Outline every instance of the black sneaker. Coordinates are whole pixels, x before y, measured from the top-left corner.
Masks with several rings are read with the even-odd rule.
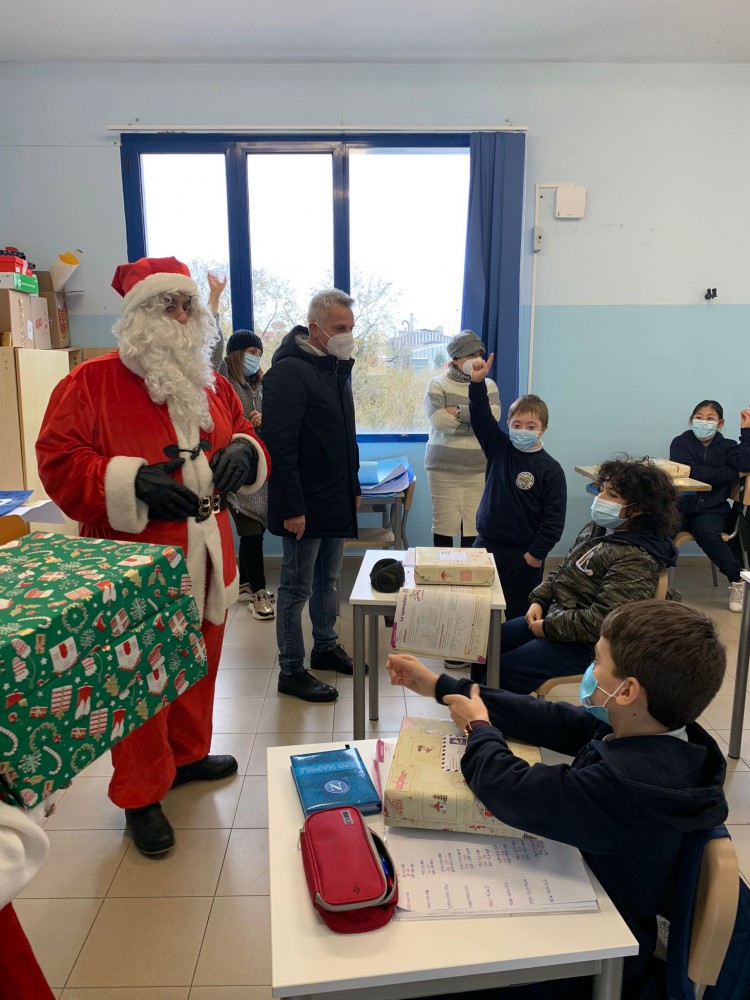
[[[320,681],[308,670],[302,670],[289,675],[281,674],[278,683],[278,689],[279,693],[290,695],[309,702],[333,702],[339,697],[336,688]]]
[[[353,675],[353,661],[342,646],[339,644],[332,649],[324,651],[313,649],[310,656],[310,668],[316,670],[333,670],[349,676]],[[365,673],[369,673],[369,666],[365,663]]]
[[[141,853],[147,856],[153,856],[165,853],[174,846],[174,832],[169,822],[162,812],[160,803],[154,803],[143,807],[132,809],[125,809],[126,820],[136,846]]]

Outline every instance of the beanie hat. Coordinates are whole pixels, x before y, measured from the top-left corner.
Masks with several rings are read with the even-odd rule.
[[[450,340],[447,346],[447,351],[452,359],[466,357],[479,351],[486,353],[486,347],[475,333],[470,330],[464,330]]]
[[[117,266],[111,286],[124,298],[123,312],[127,312],[140,306],[149,299],[162,292],[199,296],[199,288],[191,277],[188,267],[174,257],[142,258],[132,263]]]
[[[405,581],[403,563],[393,558],[377,560],[372,569],[370,575],[370,581],[373,588],[378,591],[388,593],[398,591]]]
[[[255,333],[251,331],[242,329],[233,332],[229,338],[226,345],[226,355],[249,348],[258,348],[263,355],[263,343],[261,338]]]

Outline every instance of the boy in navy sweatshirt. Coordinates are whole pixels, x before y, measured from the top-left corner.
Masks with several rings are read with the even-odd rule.
[[[481,687],[468,680],[435,675],[411,655],[389,655],[387,666],[392,682],[448,705],[454,722],[468,737],[460,768],[471,790],[495,817],[527,832],[577,847],[639,942],[639,955],[625,960],[626,997],[636,996],[635,981],[643,977],[656,942],[656,915],[670,916],[670,898],[676,863],[686,834],[723,824],[728,812],[722,788],[727,765],[714,739],[695,721],[720,689],[727,659],[713,623],[699,611],[682,604],[652,599],[624,605],[605,617],[593,662],[581,681],[581,707]],[[571,764],[529,764],[509,751],[505,736],[536,744],[575,758]],[[572,980],[541,984],[538,992],[509,990],[509,997],[591,997],[591,981]]]
[[[499,426],[490,409],[485,381],[495,355],[491,355],[487,360],[475,359],[469,387],[469,410],[471,426],[487,459],[485,487],[477,514],[478,535],[474,544],[485,548],[493,554],[506,601],[506,620],[523,617],[529,609],[529,593],[542,582],[545,558],[562,534],[565,521],[567,494],[566,483],[562,467],[544,450],[541,439],[548,426],[548,409],[543,400],[534,395],[520,396],[508,410],[508,434]]]

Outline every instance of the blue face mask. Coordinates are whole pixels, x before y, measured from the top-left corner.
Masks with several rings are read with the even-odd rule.
[[[718,423],[713,421],[701,420],[695,419],[690,422],[692,430],[697,439],[703,441],[708,440],[714,436],[718,430]]]
[[[522,451],[529,451],[538,443],[539,437],[539,433],[533,430],[517,429],[511,429],[509,432],[510,441],[516,448]]]
[[[246,353],[243,358],[243,371],[245,375],[249,377],[257,373],[260,366],[260,357],[252,354]]]
[[[597,496],[594,500],[591,507],[591,512],[592,520],[597,524],[604,527],[609,527],[621,520],[624,506],[603,499]]]
[[[621,682],[617,689],[611,694],[609,694],[597,684],[596,678],[594,674],[594,663],[592,663],[585,672],[580,683],[579,693],[582,706],[597,719],[611,726],[609,711],[605,706],[607,701],[615,696],[626,681]],[[600,706],[591,704],[591,697],[597,688],[608,696],[604,704]]]

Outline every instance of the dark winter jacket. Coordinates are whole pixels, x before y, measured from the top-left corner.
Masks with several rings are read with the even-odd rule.
[[[566,480],[561,466],[544,449],[534,452],[524,452],[513,446],[507,433],[500,427],[491,410],[485,382],[469,382],[469,409],[471,425],[487,459],[486,482],[476,519],[478,532],[490,547],[494,545],[514,547],[543,561],[560,538],[564,529],[567,497]]]
[[[494,726],[480,728],[470,736],[462,762],[463,777],[480,800],[500,820],[531,833],[577,847],[639,942],[639,956],[625,960],[626,976],[634,975],[653,952],[656,939],[656,914],[667,911],[675,868],[685,836],[692,831],[710,829],[725,820],[728,810],[722,789],[726,764],[717,744],[696,722],[687,726],[688,741],[665,735],[607,739],[613,730],[580,707],[544,701],[483,687],[481,693]],[[510,752],[504,736],[540,745],[575,758],[571,765],[530,765]],[[435,695],[439,703],[447,693],[469,694],[471,681],[440,676]]]
[[[623,604],[655,597],[660,571],[676,562],[677,551],[671,539],[658,533],[653,522],[642,516],[634,519],[631,527],[610,532],[592,522],[586,525],[556,571],[551,572],[546,580],[531,592],[529,601],[539,603],[544,610],[544,634],[547,639],[564,642],[581,642],[593,645],[598,641],[602,622],[609,612]]]
[[[357,537],[356,498],[360,491],[358,479],[359,461],[350,375],[354,360],[342,361],[328,355],[318,356],[302,349],[297,341],[310,336],[306,328],[297,325],[283,340],[273,357],[273,364],[263,377],[263,412],[264,442],[272,457],[272,474],[269,480],[269,528],[272,533],[292,537],[283,527],[284,520],[302,515],[306,518],[305,537]]]
[[[681,496],[680,501],[680,510],[688,516],[710,512],[728,514],[730,509],[727,499],[733,484],[737,479],[740,471],[750,471],[750,429],[743,429],[740,433],[740,444],[726,438],[718,431],[706,447],[690,429],[672,440],[669,459],[689,466],[691,478],[707,483],[712,487],[711,491]]]

